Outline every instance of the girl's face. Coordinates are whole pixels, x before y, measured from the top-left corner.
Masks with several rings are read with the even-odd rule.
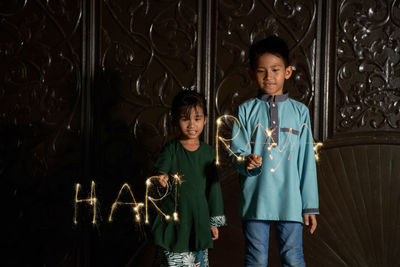
[[[196,108],[192,108],[188,114],[186,112],[186,108],[182,106],[178,123],[181,134],[181,138],[184,139],[199,139],[199,137],[202,132],[207,120],[205,116],[202,108],[198,105],[197,104]],[[190,117],[187,116],[189,115]]]

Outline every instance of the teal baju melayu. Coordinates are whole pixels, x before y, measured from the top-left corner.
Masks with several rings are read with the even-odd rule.
[[[258,220],[303,222],[303,214],[318,214],[318,195],[315,156],[308,108],[303,104],[292,99],[285,93],[274,97],[265,94],[244,103],[238,107],[238,119],[241,125],[240,129],[235,123],[232,135],[237,137],[231,143],[231,151],[238,156],[246,156],[252,153],[262,156],[262,166],[248,171],[245,167],[245,162],[232,154],[232,161],[240,174],[241,192],[239,209],[242,220]]]

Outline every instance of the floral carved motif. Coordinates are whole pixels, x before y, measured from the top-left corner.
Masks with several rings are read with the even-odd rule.
[[[217,60],[216,95],[216,106],[218,114],[232,113],[236,106],[244,100],[256,94],[256,90],[247,74],[248,68],[248,47],[254,42],[273,34],[278,35],[287,41],[290,51],[291,62],[295,70],[292,78],[286,85],[292,97],[304,103],[309,106],[313,100],[314,91],[315,59],[315,43],[316,37],[315,33],[317,5],[315,1],[258,1],[254,0],[244,1],[230,1],[220,0],[219,8]]]
[[[156,1],[114,1],[104,0],[101,28],[101,76],[104,81],[101,98],[106,107],[103,111],[105,119],[103,122],[113,125],[120,123],[123,128],[128,130],[130,137],[124,139],[128,146],[135,146],[136,151],[141,151],[142,159],[146,159],[150,171],[153,156],[159,153],[161,148],[174,134],[174,130],[170,122],[169,111],[173,98],[183,87],[187,88],[197,84],[198,24],[199,14],[197,1],[170,0]],[[111,142],[116,132],[109,128],[104,136],[104,142]]]
[[[69,146],[68,141],[76,142],[80,134],[80,106],[82,81],[81,77],[82,15],[81,1],[61,1],[57,3],[53,1],[5,1],[0,10],[0,30],[1,34],[0,45],[0,119],[2,136],[8,136],[11,140],[3,141],[8,146],[23,150],[28,158],[29,165],[28,169],[33,172],[40,172],[47,171],[49,163],[57,155],[65,153]]]
[[[356,130],[361,128],[384,129],[388,130],[400,128],[400,22],[400,1],[370,1],[366,3],[359,1],[343,1],[339,7],[339,25],[337,51],[337,86],[338,90],[336,98],[337,130],[342,131]]]

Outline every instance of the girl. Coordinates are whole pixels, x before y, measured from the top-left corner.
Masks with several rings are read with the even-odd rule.
[[[222,196],[219,182],[216,174],[215,159],[215,152],[212,147],[200,141],[199,139],[207,120],[206,102],[203,96],[194,91],[184,90],[175,97],[172,104],[171,113],[173,121],[178,127],[180,131],[180,137],[167,144],[159,156],[154,166],[159,176],[159,187],[166,187],[171,181],[172,175],[177,174],[181,177],[182,182],[178,187],[178,210],[179,221],[169,220],[158,214],[152,227],[153,236],[156,247],[156,255],[153,267],[166,267],[170,266],[183,267],[208,267],[208,248],[212,248],[214,240],[218,239],[219,235],[218,227],[226,224],[225,220]],[[171,193],[162,201],[161,208],[166,214],[173,214],[175,206],[175,193]]]

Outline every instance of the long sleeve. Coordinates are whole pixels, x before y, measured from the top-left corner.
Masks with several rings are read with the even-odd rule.
[[[245,113],[243,106],[239,106],[237,114],[237,118],[240,124],[234,123],[232,131],[232,140],[230,148],[232,152],[230,154],[231,160],[236,169],[241,175],[246,176],[258,176],[261,172],[261,168],[255,168],[251,170],[247,170],[245,166],[245,162],[244,158],[252,153],[250,143],[250,133],[249,133],[245,123],[247,121],[244,119]]]
[[[210,220],[210,225],[218,227],[226,225],[226,219],[224,213],[224,209],[222,193],[220,183],[218,177],[217,169],[215,165],[215,161],[208,167],[207,174],[207,184],[206,191],[209,210]]]
[[[157,159],[154,165],[154,173],[157,175],[162,173],[167,174],[169,174],[171,170],[170,171],[171,167],[172,154],[170,150],[171,149],[170,146],[165,146],[162,150]]]
[[[299,143],[298,168],[300,179],[300,187],[301,193],[303,214],[319,214],[318,192],[317,179],[316,168],[315,155],[313,147],[313,140],[312,136],[310,120],[308,110],[303,113],[304,123],[300,134]]]

